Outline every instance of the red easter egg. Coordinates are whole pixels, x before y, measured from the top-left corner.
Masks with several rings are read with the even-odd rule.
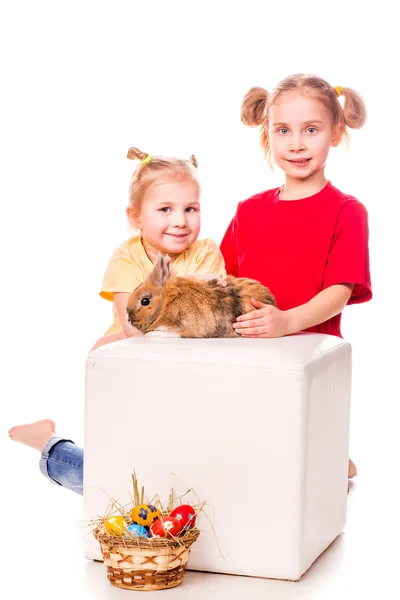
[[[150,534],[153,538],[155,536],[165,537],[166,535],[175,536],[181,531],[181,526],[179,520],[173,517],[162,517],[158,519],[151,525],[150,530]]]
[[[194,527],[196,520],[195,511],[193,507],[189,505],[181,505],[183,506],[176,507],[170,514],[171,517],[177,518],[181,525],[181,529],[190,529]]]

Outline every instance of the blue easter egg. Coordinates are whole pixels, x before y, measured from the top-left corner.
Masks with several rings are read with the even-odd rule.
[[[149,533],[147,529],[144,527],[135,523],[131,523],[127,528],[131,535],[135,537],[149,537]]]

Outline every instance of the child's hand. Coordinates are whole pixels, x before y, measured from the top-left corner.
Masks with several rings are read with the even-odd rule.
[[[202,274],[196,273],[197,274],[192,274],[187,276],[191,278],[200,281],[207,281],[216,280],[218,286],[222,287],[226,287],[227,286],[227,282],[226,281],[221,275],[217,274],[210,273],[206,274]]]
[[[274,306],[262,303],[252,298],[250,300],[254,307],[258,310],[239,316],[233,325],[235,332],[239,334],[243,337],[270,338],[282,337],[290,333],[289,328],[289,317],[286,312],[280,310]]]

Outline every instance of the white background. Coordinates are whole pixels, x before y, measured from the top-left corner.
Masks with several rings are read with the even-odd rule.
[[[243,127],[239,117],[241,100],[251,85],[259,85],[269,90],[283,77],[298,72],[319,74],[332,84],[352,87],[365,98],[369,117],[363,130],[352,132],[350,146],[332,150],[326,174],[335,186],[361,200],[369,211],[371,267],[374,297],[371,303],[345,308],[342,333],[353,345],[354,359],[351,452],[360,470],[386,489],[388,498],[394,498],[398,468],[399,337],[398,162],[399,123],[398,46],[394,12],[389,1],[374,3],[337,0],[333,2],[217,2],[204,6],[197,2],[157,1],[99,2],[14,2],[0,12],[1,78],[1,229],[2,401],[5,412],[1,442],[2,457],[7,456],[6,482],[11,503],[22,478],[44,495],[47,484],[35,470],[37,456],[7,440],[7,429],[14,424],[50,417],[57,421],[59,433],[83,443],[84,368],[88,349],[110,324],[111,305],[98,297],[102,277],[112,251],[129,235],[124,211],[133,164],[125,156],[130,145],[151,153],[186,157],[195,152],[200,166],[203,212],[202,237],[212,237],[219,243],[239,200],[283,182],[282,173],[271,173],[262,160],[257,131]],[[120,416],[111,414],[111,419],[117,423]]]

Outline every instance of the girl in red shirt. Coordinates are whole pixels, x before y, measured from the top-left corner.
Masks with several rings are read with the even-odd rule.
[[[268,287],[276,298],[278,308],[253,300],[254,311],[239,317],[233,325],[236,332],[244,337],[279,337],[304,331],[325,333],[342,337],[340,323],[341,313],[346,304],[365,302],[372,298],[369,265],[368,242],[368,216],[365,207],[355,198],[338,190],[325,178],[325,165],[331,147],[336,147],[347,135],[347,128],[362,128],[366,118],[366,110],[362,97],[351,88],[333,87],[319,76],[293,75],[281,81],[270,94],[262,88],[251,88],[243,100],[241,115],[243,123],[251,127],[259,126],[261,131],[261,144],[270,166],[274,163],[284,171],[285,179],[284,186],[257,194],[240,203],[220,246],[228,274],[256,279]],[[354,463],[349,459],[349,478],[357,474]],[[343,107],[338,97],[344,97]]]

